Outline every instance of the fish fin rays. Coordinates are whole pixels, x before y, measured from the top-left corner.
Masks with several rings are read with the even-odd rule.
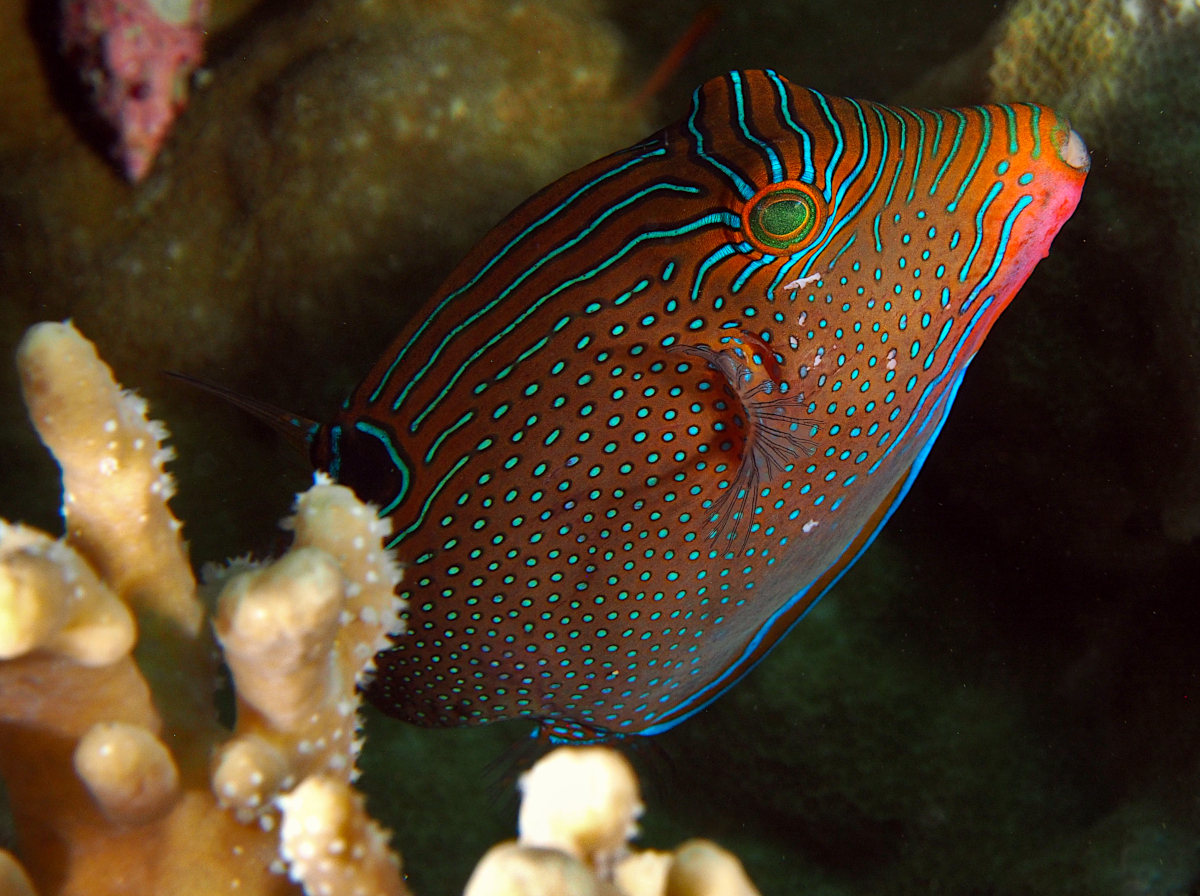
[[[162,371],[164,375],[221,398],[232,405],[239,408],[272,428],[307,458],[310,454],[311,442],[319,427],[318,423],[298,415],[289,413],[273,405],[215,383],[175,371]]]
[[[707,537],[726,546],[726,554],[740,555],[746,546],[752,528],[748,521],[758,512],[761,485],[802,456],[809,457],[815,453],[816,443],[807,437],[816,435],[818,423],[796,413],[805,396],[787,394],[781,386],[777,366],[770,363],[769,348],[750,333],[743,333],[742,338],[732,337],[730,345],[717,351],[704,344],[673,346],[670,351],[697,356],[724,376],[724,393],[737,405],[731,419],[742,437],[737,471],[719,499],[712,503],[708,520],[714,526]]]

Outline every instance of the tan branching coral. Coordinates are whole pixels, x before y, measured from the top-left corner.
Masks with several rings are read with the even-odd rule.
[[[0,763],[20,835],[21,861],[0,849],[0,896],[108,896],[200,896],[229,892],[258,896],[300,892],[313,896],[396,896],[407,893],[386,833],[369,817],[352,783],[357,775],[359,686],[372,672],[374,655],[400,627],[399,567],[382,545],[391,527],[345,488],[321,478],[297,500],[291,549],[271,564],[241,560],[212,572],[203,590],[197,588],[168,499],[172,492],[163,425],[147,419],[145,403],[120,388],[89,342],[69,324],[42,324],[29,331],[17,354],[23,389],[33,423],[62,466],[67,534],[61,541],[30,528],[0,521]],[[521,778],[520,840],[499,845],[482,858],[465,896],[758,896],[737,859],[708,841],[692,841],[673,853],[629,849],[643,806],[632,767],[615,751],[596,747],[557,749]],[[222,654],[236,689],[237,721],[232,732],[218,724],[214,707],[218,659]]]
[[[519,840],[499,844],[480,859],[463,896],[759,896],[736,856],[706,840],[690,840],[672,853],[651,850],[633,851],[628,841],[638,833],[637,821],[643,810],[637,779],[628,762],[618,752],[602,747],[563,747],[547,755],[519,780],[522,802],[518,820]]]
[[[175,520],[166,503],[172,492],[164,427],[146,418],[144,401],[120,389],[92,346],[69,324],[40,324],[27,334],[17,354],[24,395],[35,427],[62,467],[67,535],[61,541],[26,527],[0,522],[0,764],[20,836],[20,861],[0,850],[0,894],[172,894],[342,894],[405,894],[397,859],[351,786],[359,750],[356,684],[371,673],[373,654],[400,625],[394,589],[401,573],[381,542],[391,528],[347,489],[321,479],[296,502],[294,546],[279,561],[261,566],[240,561],[214,575],[216,643]],[[239,700],[236,728],[229,733],[215,719],[218,641]]]

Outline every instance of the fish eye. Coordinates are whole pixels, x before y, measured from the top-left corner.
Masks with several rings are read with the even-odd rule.
[[[751,219],[760,239],[770,239],[789,244],[803,237],[811,228],[816,213],[811,199],[803,195],[777,195],[768,200],[760,203]]]
[[[817,199],[805,185],[791,182],[770,185],[751,198],[743,213],[744,226],[756,248],[768,254],[794,250],[805,243],[816,233],[821,214]]]

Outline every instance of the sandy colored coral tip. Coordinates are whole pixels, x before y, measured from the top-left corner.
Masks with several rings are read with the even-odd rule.
[[[594,877],[579,860],[558,850],[521,845],[513,842],[505,842],[494,847],[480,860],[466,886],[463,896],[601,896],[601,892]]]
[[[238,813],[241,820],[245,821],[269,806],[279,791],[289,771],[287,758],[281,750],[263,738],[255,735],[243,735],[235,738],[221,749],[212,778],[212,790],[222,808],[232,809]]]
[[[105,815],[115,822],[134,824],[145,823],[161,816],[172,806],[179,791],[178,773],[173,758],[158,738],[144,727],[122,723],[99,723],[91,728],[78,743],[74,755],[75,770]]]
[[[519,840],[522,845],[560,849],[591,865],[596,872],[606,875],[627,850],[627,841],[637,833],[636,821],[643,809],[635,774],[628,762],[617,752],[601,747],[562,747],[544,757],[522,776],[519,783],[522,799],[518,820]]]
[[[298,496],[296,514],[292,519],[298,543],[319,545],[345,563],[352,559],[361,559],[386,575],[393,587],[400,582],[399,568],[392,560],[392,554],[383,549],[382,542],[393,531],[390,518],[378,519],[378,509],[359,500],[351,489],[325,481],[325,477],[316,476],[314,487]]]
[[[110,369],[99,357],[94,346],[69,321],[64,323],[40,323],[30,328],[18,345],[17,362],[23,391],[33,424],[68,476],[75,465],[87,459],[92,472],[105,477],[111,476],[123,467],[133,446],[125,444],[128,426],[146,423],[138,419],[144,410],[144,402],[123,406],[123,394]],[[143,443],[137,450],[145,451],[151,447]],[[67,494],[65,499],[69,505],[73,496]]]
[[[0,538],[0,659],[12,659],[36,649],[46,643],[64,620],[70,590],[52,562],[45,557],[22,551],[4,552],[4,542]]]
[[[319,476],[314,487],[298,496],[295,515],[291,520],[298,545],[310,545],[320,547],[334,556],[342,566],[348,577],[364,587],[379,591],[386,588],[389,592],[402,580],[401,572],[392,552],[384,550],[382,542],[391,532],[391,519],[379,519],[377,507],[361,502],[348,487],[323,482]]]
[[[0,896],[37,896],[32,885],[17,861],[11,854],[4,850],[0,849]]]
[[[667,875],[664,896],[759,896],[759,892],[750,881],[737,857],[710,841],[695,838],[685,843],[677,849]]]
[[[378,518],[378,509],[360,501],[349,488],[329,483],[323,475],[317,474],[314,487],[298,496],[295,514],[288,522],[295,532],[294,549],[302,547],[320,548],[336,559],[346,581],[346,600],[337,641],[337,664],[347,682],[364,687],[374,670],[373,656],[392,645],[388,635],[404,631],[400,615],[405,603],[395,596],[395,588],[401,579],[401,570],[392,551],[384,549],[382,541],[391,531],[391,520]]]
[[[341,576],[336,561],[324,552],[313,548],[302,548],[290,552],[274,564],[236,577],[223,590],[219,599],[216,624],[223,641],[229,641],[238,647],[261,652],[294,649],[298,643],[316,640],[318,636],[331,634],[336,627],[342,596]],[[289,654],[282,660],[290,665],[313,657],[309,655],[293,656]]]
[[[19,375],[30,416],[41,438],[63,469],[64,507],[68,542],[82,555],[113,590],[137,612],[148,610],[171,619],[187,637],[197,636],[205,613],[195,594],[195,582],[179,531],[179,524],[166,505],[175,487],[164,466],[173,453],[165,444],[167,428],[146,416],[146,401],[121,388],[90,342],[69,323],[41,323],[28,330],[17,351]]]
[[[128,654],[137,634],[132,614],[69,546],[29,527],[0,522],[0,659],[9,659],[43,648],[87,666],[104,666]]]
[[[280,852],[288,863],[291,879],[302,884],[308,896],[341,896],[348,893],[357,896],[400,896],[407,893],[401,878],[398,860],[388,847],[387,834],[366,815],[363,798],[346,783],[327,776],[314,775],[307,778],[289,794],[278,799],[284,817],[280,831]]]
[[[614,882],[623,896],[662,896],[665,890],[667,875],[674,857],[671,853],[654,850],[645,850],[630,855],[620,862],[614,872]]]
[[[233,577],[219,595],[215,629],[234,677],[239,696],[282,729],[289,730],[313,712],[328,695],[328,668],[325,662],[334,641],[344,600],[342,573],[333,558],[317,548],[297,548],[270,566]]]

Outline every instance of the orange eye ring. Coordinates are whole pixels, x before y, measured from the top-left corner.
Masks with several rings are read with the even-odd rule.
[[[754,247],[768,255],[791,254],[811,241],[820,233],[825,214],[823,198],[810,186],[796,181],[785,181],[769,185],[756,193],[746,204],[742,212],[743,234]]]

